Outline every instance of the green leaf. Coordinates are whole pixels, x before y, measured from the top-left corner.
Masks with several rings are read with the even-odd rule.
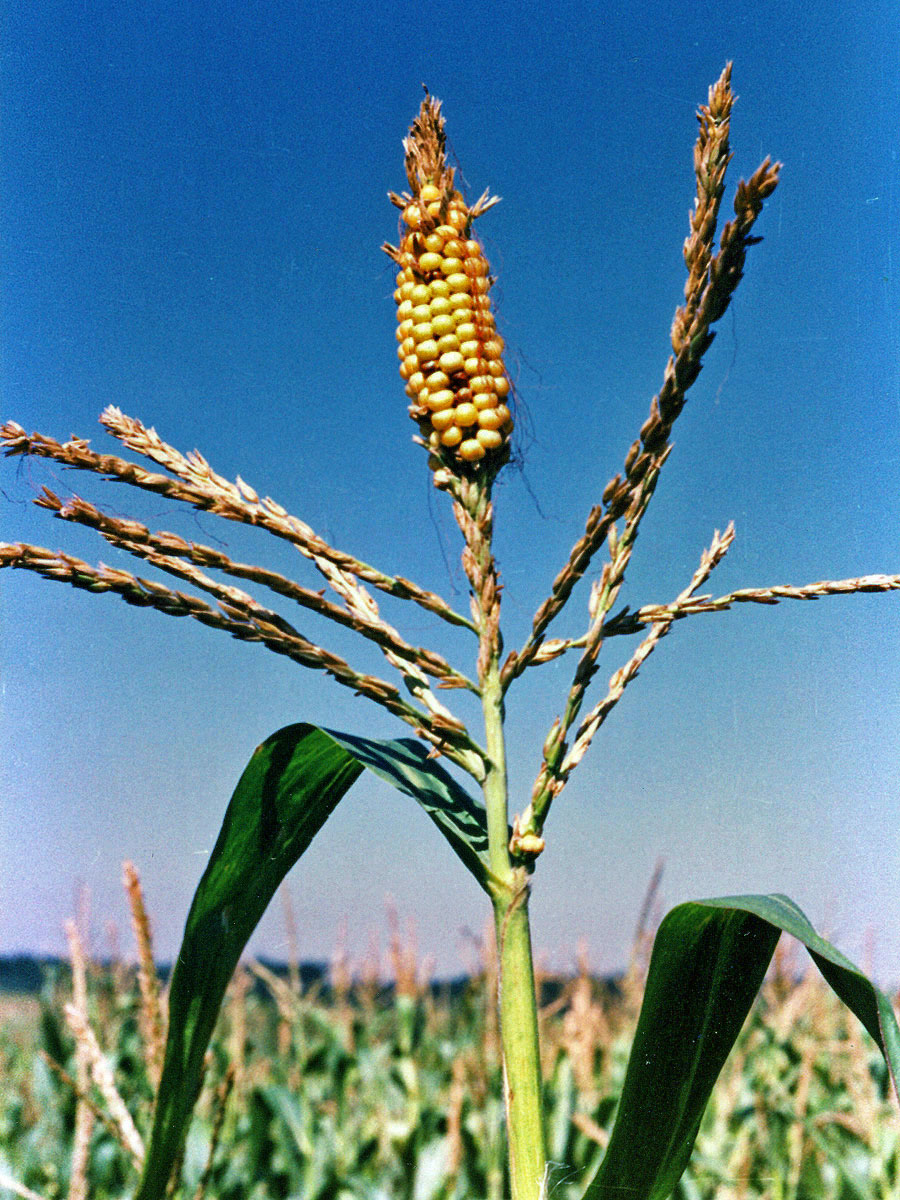
[[[884,1055],[896,1090],[900,1066],[900,1032],[889,1001],[846,957],[816,933],[799,907],[783,895],[750,895],[698,901],[677,906],[664,918],[655,940],[642,1008],[611,1138],[600,1167],[584,1194],[584,1200],[663,1200],[670,1195],[687,1166],[711,1091],[753,1002],[782,931],[790,933],[806,945],[828,984],[864,1025]]]
[[[428,751],[412,739],[380,741],[335,733],[305,723],[288,726],[269,737],[254,753],[232,796],[216,843],[193,900],[170,987],[168,1033],[164,1063],[144,1169],[135,1200],[162,1200],[170,1175],[182,1149],[193,1109],[202,1087],[204,1058],[225,992],[243,949],[279,886],[348,789],[366,767],[415,798],[436,823],[483,887],[487,878],[486,814],[444,770],[428,759]]]
[[[488,861],[488,840],[486,814],[483,806],[472,799],[446,770],[428,757],[430,751],[415,738],[380,741],[328,730],[329,735],[371,771],[414,798],[440,829],[456,853],[478,880],[482,887],[486,887]]]

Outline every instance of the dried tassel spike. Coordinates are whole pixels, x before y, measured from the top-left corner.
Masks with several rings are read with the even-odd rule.
[[[166,1020],[162,1002],[160,984],[153,956],[150,921],[147,913],[140,879],[136,868],[132,862],[126,860],[123,864],[123,882],[131,913],[133,930],[138,951],[138,981],[141,1000],[138,1017],[148,1078],[156,1089],[159,1085],[164,1057]]]
[[[101,1050],[95,1034],[87,1019],[86,1014],[74,1003],[65,1004],[64,1013],[66,1022],[81,1054],[89,1065],[92,1080],[106,1103],[108,1113],[117,1130],[120,1144],[129,1156],[134,1166],[140,1171],[144,1160],[144,1145],[131,1116],[116,1086],[111,1068]]]
[[[76,1041],[76,1088],[77,1096],[73,1145],[70,1169],[69,1200],[87,1200],[90,1157],[90,1146],[94,1124],[94,1113],[84,1097],[90,1085],[91,1073],[91,1060],[82,1041]],[[87,978],[87,959],[75,921],[68,921],[65,928],[70,953],[73,993],[73,1002],[80,1012],[86,1014],[88,1005]]]

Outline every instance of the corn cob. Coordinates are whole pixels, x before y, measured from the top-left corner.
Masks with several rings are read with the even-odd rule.
[[[391,199],[402,211],[402,236],[399,247],[384,247],[400,268],[396,278],[397,334],[400,370],[410,402],[409,414],[417,423],[434,467],[464,464],[498,469],[508,458],[513,421],[509,405],[511,386],[502,360],[503,340],[497,332],[489,296],[492,281],[482,246],[473,235],[472,221],[497,201],[486,194],[471,208],[453,185],[454,171],[446,165],[444,127],[439,103],[428,95],[405,143],[406,169],[413,194],[391,195]]]

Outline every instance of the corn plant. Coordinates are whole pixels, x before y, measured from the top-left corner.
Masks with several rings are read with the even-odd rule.
[[[81,438],[62,443],[9,422],[1,430],[7,453],[48,458],[271,533],[292,544],[326,581],[322,592],[261,566],[235,562],[223,552],[103,511],[81,497],[62,499],[46,487],[36,502],[59,518],[93,528],[109,543],[190,585],[190,592],[32,545],[0,546],[0,566],[25,569],[88,591],[117,593],[129,604],[195,620],[319,670],[399,718],[415,736],[382,741],[302,722],[285,726],[257,748],[239,781],[191,907],[169,997],[168,1032],[137,1200],[161,1199],[181,1158],[217,1014],[241,952],[278,887],[353,782],[367,769],[409,795],[437,825],[492,907],[499,959],[499,1002],[510,1194],[516,1200],[546,1195],[548,1158],[529,916],[530,883],[544,851],[549,812],[638,669],[679,621],[739,605],[900,588],[897,574],[743,590],[716,597],[699,593],[732,544],[734,528],[716,534],[684,589],[673,600],[615,612],[637,537],[671,449],[671,432],[742,274],[760,213],[778,183],[780,165],[767,159],[736,189],[733,218],[716,234],[728,160],[733,91],[729,64],[701,107],[694,158],[697,192],[684,252],[688,278],[671,330],[672,353],[647,418],[556,575],[522,645],[503,654],[500,575],[492,548],[494,482],[510,458],[516,404],[489,295],[493,280],[475,227],[497,198],[467,201],[448,162],[440,103],[427,95],[404,143],[409,191],[389,196],[401,213],[400,244],[383,247],[395,262],[400,372],[436,488],[447,495],[462,535],[471,611],[459,613],[444,597],[332,546],[302,521],[240,479],[230,483],[198,453],[182,454],[144,424],[110,407],[100,417],[106,430],[161,471],[95,451]],[[686,902],[669,913],[656,934],[638,1026],[607,1149],[583,1185],[584,1200],[662,1200],[675,1189],[688,1163],[712,1089],[747,1015],[783,930],[805,944],[826,981],[876,1041],[897,1090],[900,1033],[889,1001],[848,959],[815,932],[797,905],[784,895],[746,895]],[[511,821],[503,712],[517,680],[527,671],[566,656],[575,661],[571,682],[542,746],[535,786]],[[376,645],[395,675],[381,679],[306,638],[292,622],[222,576],[243,580],[343,626]],[[413,645],[378,610],[378,591],[405,600],[471,636],[475,669],[468,674],[436,650]],[[583,634],[552,639],[550,628],[587,572],[594,571]],[[593,687],[603,646],[626,633],[643,637],[600,695]],[[440,693],[467,691],[479,699],[484,728],[470,729]]]

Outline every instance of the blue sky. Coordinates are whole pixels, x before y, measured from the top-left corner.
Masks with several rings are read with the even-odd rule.
[[[398,231],[386,191],[405,186],[400,143],[426,84],[442,101],[470,197],[489,186],[504,202],[481,221],[509,363],[524,410],[521,469],[506,471],[497,490],[497,549],[503,574],[506,645],[515,648],[607,479],[617,471],[661,381],[672,314],[681,297],[696,108],[728,59],[735,61],[730,189],[769,152],[786,164],[744,279],[675,433],[675,447],[639,541],[624,602],[668,601],[685,585],[714,530],[735,519],[738,539],[709,590],[900,570],[900,240],[900,22],[895,4],[769,4],[732,12],[717,4],[296,4],[47,2],[7,7],[3,416],[62,439],[74,432],[115,453],[95,418],[111,402],[275,498],[339,546],[465,603],[456,529],[415,445],[394,353],[393,269],[378,247]],[[892,594],[750,609],[683,622],[645,666],[553,812],[533,896],[535,942],[554,967],[568,967],[582,936],[597,970],[622,965],[653,861],[665,857],[664,902],[744,891],[786,891],[858,961],[871,950],[881,980],[900,982],[900,597]],[[144,878],[161,956],[170,958],[230,793],[255,744],[278,727],[303,718],[382,737],[405,732],[382,712],[288,661],[199,627],[7,571],[3,577],[5,760],[1,950],[57,950],[79,886],[90,889],[96,949],[105,950],[105,921],[128,927],[118,883],[122,858],[134,858]],[[425,818],[383,784],[363,780],[344,800],[291,879],[303,957],[328,957],[346,920],[351,951],[362,954],[390,893],[444,973],[459,970],[487,915],[481,898]],[[259,534],[45,464],[8,460],[3,471],[3,535],[118,564],[121,557],[89,532],[55,522],[29,504],[43,483],[319,584],[295,555]],[[572,663],[532,670],[509,695],[509,747],[516,808],[525,806],[546,728],[561,705]],[[419,612],[386,603],[383,611],[410,637],[463,657],[469,648]],[[341,634],[303,620],[300,627],[370,669],[380,665]],[[284,928],[276,905],[250,947],[282,956]],[[559,632],[581,632],[587,595],[580,591]],[[601,658],[601,684],[629,652],[614,640]]]

